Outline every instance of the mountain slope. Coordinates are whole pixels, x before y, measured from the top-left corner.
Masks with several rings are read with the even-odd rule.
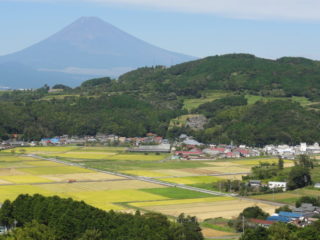
[[[275,96],[289,96],[293,95],[311,97],[320,97],[320,62],[302,58],[289,58],[287,57],[276,60],[272,60],[260,58],[247,54],[228,54],[230,55],[215,56],[180,64],[167,69],[163,68],[142,68],[123,75],[119,78],[120,82],[125,86],[135,90],[147,88],[163,92],[174,92],[179,95],[197,95],[204,90],[224,90],[250,92],[257,94]]]
[[[143,66],[160,65],[171,65],[191,60],[195,58],[188,56],[168,51],[154,46],[132,36],[105,22],[95,17],[82,17],[59,32],[53,35],[45,40],[23,50],[12,54],[0,57],[0,63],[14,62],[28,66],[38,71],[50,73],[53,72],[94,76],[101,76],[106,75],[117,76],[132,69]],[[68,84],[68,82],[62,81],[64,83]]]
[[[320,141],[320,127],[318,123],[320,118],[320,73],[319,62],[301,58],[282,58],[278,60],[259,59],[251,55],[233,55],[217,56],[190,62],[167,68],[162,67],[142,68],[123,75],[117,80],[106,78],[91,79],[74,89],[67,88],[62,92],[48,93],[48,89],[44,88],[33,91],[14,91],[0,94],[0,138],[5,139],[13,134],[21,134],[26,139],[38,139],[42,137],[66,134],[73,135],[93,135],[97,133],[105,133],[131,137],[144,135],[150,131],[173,139],[184,133],[195,137],[202,142],[211,143],[261,145],[272,144],[297,144],[301,142],[309,142]],[[203,129],[192,129],[185,124],[182,119],[188,120],[191,113],[205,115],[208,120]]]

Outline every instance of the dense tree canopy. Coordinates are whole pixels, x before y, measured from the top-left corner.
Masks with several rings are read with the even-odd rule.
[[[163,215],[155,213],[148,213],[141,215],[138,211],[135,215],[123,213],[107,212],[88,205],[83,202],[74,201],[71,199],[63,199],[56,196],[52,197],[46,197],[39,195],[30,196],[28,195],[20,195],[13,202],[7,201],[5,206],[0,209],[0,223],[8,227],[15,221],[18,228],[5,237],[6,240],[17,239],[29,240],[33,239],[42,240],[120,240],[128,239],[133,240],[203,240],[200,227],[196,219],[192,217],[181,215],[177,222],[169,221],[167,217]],[[36,236],[36,238],[30,238],[30,236]]]
[[[153,68],[142,68],[136,71],[131,72],[120,77],[120,83],[131,89],[153,89],[158,91],[171,92],[175,92],[179,95],[195,95],[200,91],[206,89],[241,91],[247,91],[264,95],[279,96],[289,96],[293,95],[319,98],[320,94],[320,62],[302,58],[283,58],[276,60],[269,60],[260,58],[247,54],[231,54],[226,55],[209,57],[199,60],[185,63],[177,65],[168,69],[159,67]]]
[[[87,98],[89,97],[72,98],[61,100],[18,102],[0,102],[0,137],[4,138],[8,135],[16,133],[23,134],[23,139],[30,140],[36,140],[40,138],[66,134],[73,135],[94,135],[100,132],[116,134],[129,137],[142,136],[149,132],[153,132],[164,135],[167,127],[171,118],[175,117],[180,112],[165,108],[161,109],[156,107],[147,102],[128,95],[116,95],[111,97],[105,96]]]

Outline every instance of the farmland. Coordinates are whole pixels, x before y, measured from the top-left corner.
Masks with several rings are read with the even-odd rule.
[[[299,198],[303,196],[318,197],[320,196],[320,190],[317,190],[309,188],[302,188],[304,189],[299,189],[292,191],[283,193],[279,193],[262,195],[253,196],[252,198],[256,199],[272,201],[281,203],[294,205],[294,204]]]
[[[202,104],[216,100],[227,96],[233,93],[226,91],[218,91],[212,90],[210,91],[204,91],[201,93],[202,97],[200,98],[190,98],[184,99],[184,108],[188,110],[189,111],[196,108]]]
[[[168,154],[151,154],[129,153],[123,148],[85,147],[70,147],[42,147],[15,149],[15,155],[10,150],[0,153],[0,203],[7,199],[13,199],[21,193],[33,194],[38,193],[46,196],[57,195],[64,197],[70,197],[76,200],[82,200],[96,207],[106,210],[130,211],[138,209],[144,212],[149,211],[156,211],[175,218],[182,212],[196,216],[201,220],[218,217],[232,218],[239,214],[245,207],[256,205],[263,207],[266,211],[270,212],[274,211],[274,206],[236,198],[215,196],[205,193],[198,192],[141,181],[95,171],[94,169],[106,170],[128,174],[133,176],[154,178],[166,182],[194,186],[198,186],[210,189],[213,183],[223,179],[240,179],[242,175],[250,171],[251,167],[261,161],[272,162],[276,159],[221,160],[217,161],[187,161],[169,160]],[[43,160],[40,156],[54,158],[73,164],[72,166],[57,162]],[[206,232],[213,234],[213,230],[206,228]],[[216,234],[224,236],[223,231]]]

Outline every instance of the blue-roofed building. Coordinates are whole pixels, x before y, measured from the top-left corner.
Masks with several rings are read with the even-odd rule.
[[[303,217],[303,215],[299,213],[289,212],[280,211],[279,214],[279,216],[286,217],[292,219],[297,219]]]
[[[41,139],[40,144],[45,146],[49,144],[59,144],[60,142],[60,138],[54,137],[56,138],[45,138]]]
[[[60,138],[51,138],[50,141],[52,144],[59,144],[60,142]]]
[[[279,222],[288,223],[292,220],[286,217],[280,216],[270,216],[265,220],[270,221]]]

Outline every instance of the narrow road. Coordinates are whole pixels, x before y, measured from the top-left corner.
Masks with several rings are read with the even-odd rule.
[[[54,158],[47,158],[33,154],[29,154],[25,156],[27,156],[43,160],[59,163],[70,166],[74,166],[94,171],[111,175],[122,177],[127,179],[144,181],[145,182],[152,183],[169,187],[174,187],[187,190],[204,193],[211,195],[217,196],[236,197],[236,198],[245,200],[250,201],[256,203],[262,203],[271,205],[276,206],[284,206],[285,204],[268,201],[264,200],[254,199],[243,197],[241,197],[236,194],[230,193],[226,193],[215,191],[200,188],[189,186],[183,184],[179,184],[171,183],[152,178],[138,176],[134,176],[121,173],[104,170],[97,169],[84,166],[80,164],[68,162],[60,160],[58,160]],[[234,174],[225,174],[228,175],[236,175]]]

